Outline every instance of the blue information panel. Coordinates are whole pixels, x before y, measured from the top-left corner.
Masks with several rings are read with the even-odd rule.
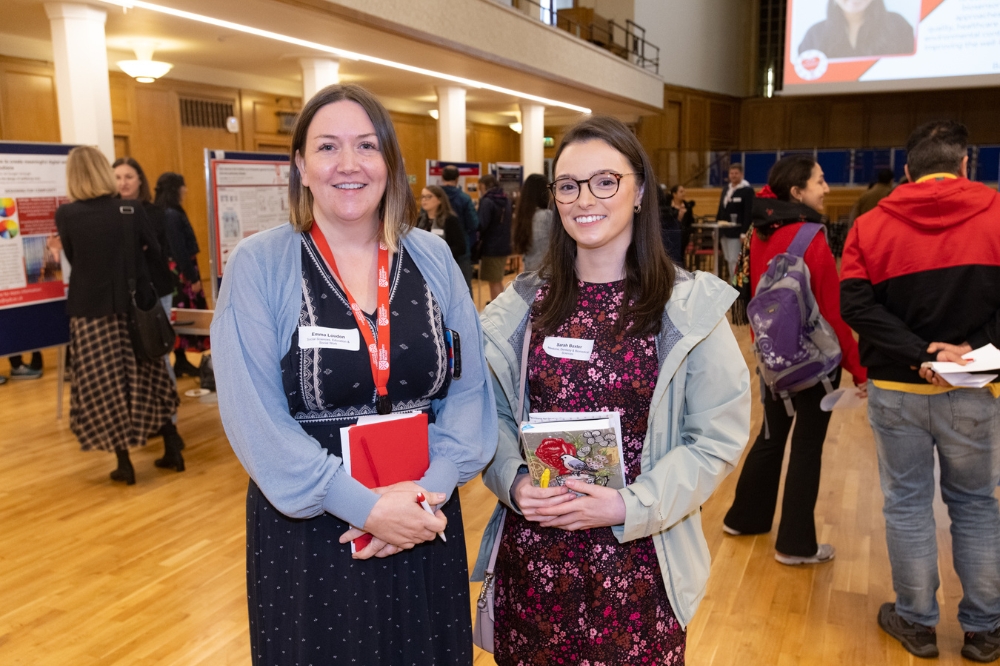
[[[768,175],[771,168],[778,159],[776,151],[770,152],[748,152],[744,153],[744,164],[745,178],[754,186],[762,186],[767,183]]]
[[[831,185],[849,185],[851,173],[850,166],[850,150],[818,150],[816,157],[817,161],[823,170],[826,182]]]

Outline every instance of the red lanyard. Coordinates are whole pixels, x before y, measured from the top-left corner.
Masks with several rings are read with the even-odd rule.
[[[377,390],[376,407],[378,414],[391,414],[392,408],[387,389],[390,367],[389,347],[390,343],[389,300],[389,249],[379,241],[378,260],[377,325],[378,344],[373,336],[369,324],[360,307],[352,296],[339,272],[332,252],[323,234],[314,222],[310,231],[313,240],[320,252],[339,281],[349,302],[351,311],[368,348],[373,379]]]

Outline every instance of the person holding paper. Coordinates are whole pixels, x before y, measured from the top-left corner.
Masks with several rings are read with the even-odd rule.
[[[476,476],[494,454],[497,426],[476,311],[461,272],[444,240],[414,227],[416,209],[389,114],[371,93],[355,85],[332,86],[319,91],[301,110],[292,137],[289,201],[292,223],[250,236],[229,257],[211,332],[220,411],[229,441],[251,478],[247,495],[247,579],[253,664],[266,666],[314,663],[403,664],[470,664],[472,651],[465,545],[457,486]],[[426,444],[402,438],[397,447],[426,446],[429,464],[422,477],[371,489],[344,470],[340,431],[360,419],[416,410],[427,413]],[[450,376],[446,327],[466,340],[461,379]],[[350,540],[370,533],[371,543],[352,556]],[[429,514],[417,500],[421,494],[437,510]]]
[[[498,664],[609,663],[684,663],[685,631],[705,591],[710,560],[701,527],[700,507],[737,463],[749,436],[750,376],[725,314],[737,293],[714,275],[676,269],[662,247],[653,167],[633,133],[620,120],[592,116],[567,132],[556,155],[552,189],[558,216],[540,272],[524,273],[482,312],[483,326],[501,426],[497,452],[483,479],[501,501],[485,533],[473,579],[483,576],[496,538],[501,539],[495,566],[495,658]],[[627,484],[621,490],[569,480],[547,488],[533,486],[518,439],[519,426],[532,412],[619,412]],[[522,377],[519,358],[527,336],[526,377]],[[523,414],[516,407],[527,382]]]
[[[994,493],[1000,479],[1000,382],[981,388],[954,388],[924,363],[951,361],[965,366],[964,354],[988,344],[1000,345],[1000,194],[967,178],[967,129],[955,121],[934,121],[917,128],[907,141],[907,183],[901,184],[872,211],[858,218],[845,243],[841,286],[843,319],[859,333],[861,359],[869,374],[869,418],[874,434],[883,494],[887,543],[896,601],[883,603],[876,621],[911,653],[923,657],[938,656],[935,628],[940,616],[936,593],[939,586],[936,529],[933,505],[935,490],[935,451],[940,462],[940,489],[950,517],[953,558],[963,592],[957,615],[965,634],[962,655],[986,663],[1000,658],[1000,513]]]

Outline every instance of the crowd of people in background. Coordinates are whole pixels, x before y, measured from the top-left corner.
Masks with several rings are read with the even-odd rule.
[[[755,192],[739,163],[730,165],[715,214],[729,283],[707,272],[685,270],[696,208],[682,184],[660,185],[643,147],[625,124],[608,117],[589,117],[564,134],[552,164],[552,180],[530,173],[509,193],[491,173],[478,177],[478,202],[465,192],[455,165],[413,199],[390,115],[374,95],[356,85],[335,85],[318,92],[299,114],[292,137],[288,223],[248,238],[230,255],[212,326],[220,412],[228,439],[247,472],[247,580],[253,662],[271,665],[306,663],[318,653],[402,663],[471,664],[468,571],[458,486],[479,474],[497,499],[472,576],[491,585],[497,664],[683,662],[687,627],[704,594],[710,567],[700,508],[742,457],[750,435],[750,374],[732,327],[748,324],[760,375],[764,421],[747,455],[722,529],[729,538],[768,533],[773,527],[786,448],[789,452],[774,558],[784,566],[821,565],[835,559],[835,545],[819,542],[814,515],[830,412],[820,404],[850,373],[849,389],[866,399],[875,440],[895,601],[880,606],[877,624],[917,657],[937,657],[938,560],[933,498],[938,486],[952,522],[952,555],[963,593],[958,610],[966,659],[1000,660],[1000,382],[977,389],[955,388],[929,365],[934,360],[965,364],[972,349],[1000,342],[1000,194],[967,179],[967,132],[958,122],[936,121],[917,128],[907,142],[906,182],[893,188],[893,171],[885,170],[854,205],[840,271],[824,231],[827,187],[821,166],[809,155],[788,155],[772,165],[765,188]],[[68,293],[71,428],[83,449],[115,453],[114,482],[137,482],[129,451],[162,436],[161,468],[184,472],[183,441],[177,429],[177,377],[198,374],[185,352],[208,350],[208,337],[179,337],[171,357],[148,359],[133,346],[131,307],[207,308],[196,236],[183,206],[187,187],[180,173],[163,173],[153,189],[135,158],[108,161],[96,148],[83,146],[68,153],[68,202],[56,211],[57,237],[73,271]],[[625,486],[618,490],[567,478],[549,487],[533,482],[518,432],[531,413],[619,412]],[[340,429],[362,417],[414,410],[428,413],[429,467],[422,478],[368,489],[343,471]],[[789,390],[768,374],[771,361],[799,369],[804,357],[776,359],[772,341],[792,324],[776,304],[767,320],[754,305],[790,275],[809,329],[792,346],[830,362]],[[360,331],[365,343],[327,346],[306,341],[312,330]],[[41,354],[11,358],[13,379],[41,377]],[[587,342],[588,358],[559,355],[552,340]],[[490,296],[481,315],[470,297],[475,267]],[[540,622],[536,597],[541,589],[560,593]],[[522,257],[524,271],[506,284],[514,254]],[[811,40],[833,39],[830,26],[811,31]],[[366,534],[371,543],[355,552],[347,543]]]

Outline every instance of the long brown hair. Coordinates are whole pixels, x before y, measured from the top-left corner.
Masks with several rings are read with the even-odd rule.
[[[663,247],[660,231],[657,195],[652,164],[636,137],[624,123],[611,117],[593,116],[572,127],[564,136],[552,164],[557,165],[562,152],[568,145],[596,139],[602,141],[623,155],[630,163],[640,187],[644,186],[640,211],[634,214],[631,241],[625,256],[625,295],[616,325],[618,333],[631,321],[626,333],[633,336],[657,335],[661,328],[663,310],[670,297],[675,278],[675,270]],[[553,224],[549,248],[540,271],[541,277],[549,282],[549,294],[534,306],[539,331],[553,332],[572,314],[578,300],[578,280],[575,269],[577,246],[561,224]]]
[[[301,174],[296,163],[296,155],[301,156],[307,139],[308,128],[319,110],[330,104],[342,101],[351,101],[360,105],[365,111],[374,126],[380,152],[386,164],[387,172],[386,188],[378,209],[378,217],[382,221],[380,239],[393,251],[397,250],[398,241],[413,225],[417,216],[417,208],[408,181],[399,145],[389,113],[373,94],[358,85],[331,85],[316,93],[299,113],[293,132],[290,154],[289,194],[290,221],[296,231],[305,232],[310,230],[313,220],[313,197],[309,189],[302,185]]]
[[[545,178],[539,174],[531,174],[524,180],[513,215],[512,243],[514,253],[519,254],[527,253],[531,248],[533,236],[533,216],[537,210],[550,208],[550,195]]]

